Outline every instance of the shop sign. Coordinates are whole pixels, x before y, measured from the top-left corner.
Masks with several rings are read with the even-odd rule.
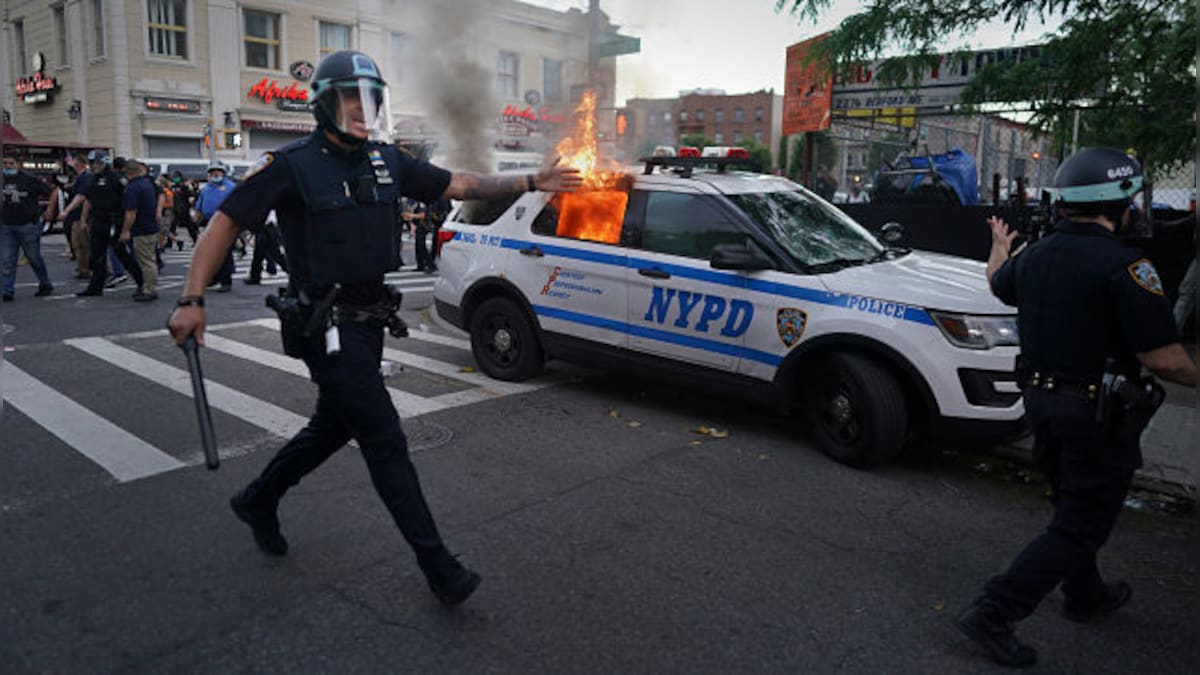
[[[153,111],[159,111],[185,113],[201,113],[201,106],[200,102],[192,100],[154,97],[146,97],[144,103],[145,109]]]
[[[35,52],[32,61],[34,72],[30,75],[18,78],[14,88],[16,95],[28,104],[32,104],[50,101],[52,92],[61,86],[55,77],[44,75],[45,58],[43,52]]]
[[[289,112],[311,112],[312,107],[310,103],[306,101],[299,101],[288,99],[280,99],[275,102],[278,110]]]
[[[269,131],[275,131],[295,133],[310,133],[316,128],[315,124],[297,122],[273,120],[264,120],[242,119],[242,127],[246,129],[257,129]]]
[[[534,132],[538,130],[541,123],[560,125],[566,122],[565,117],[551,114],[548,109],[544,108],[536,111],[531,107],[521,109],[510,104],[501,111],[501,122],[506,129],[519,126],[525,129],[525,133]]]
[[[301,102],[307,102],[309,90],[294,82],[286,87],[281,87],[274,79],[264,78],[253,86],[248,93],[248,98],[259,98],[266,104],[278,99]]]
[[[315,66],[310,62],[305,60],[301,60],[292,63],[289,67],[290,74],[297,80],[301,82],[308,82],[311,78],[315,71]]]

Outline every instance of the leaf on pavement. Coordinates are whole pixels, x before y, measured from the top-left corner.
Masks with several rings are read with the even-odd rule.
[[[608,416],[612,418],[620,418],[621,414],[618,410],[614,409],[612,409],[608,411]]]
[[[696,433],[714,438],[725,438],[729,436],[729,432],[706,426],[700,426],[692,430],[695,434]]]
[[[642,423],[639,421],[631,421],[626,425],[630,428],[634,428],[634,429],[638,428],[642,426]]]
[[[939,602],[932,607],[936,611],[943,611],[945,608],[945,603],[943,602]]]
[[[476,372],[476,368],[469,366],[464,366],[459,369],[459,372],[466,373],[471,373]]]
[[[702,441],[698,440],[693,440],[688,443],[689,446],[697,446],[702,445]]]

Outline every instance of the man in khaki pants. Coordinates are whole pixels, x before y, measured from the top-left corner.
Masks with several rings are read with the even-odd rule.
[[[92,179],[85,153],[76,153],[71,160],[71,164],[77,174],[72,191],[72,199],[60,215],[64,228],[70,235],[72,248],[75,254],[77,271],[76,278],[85,279],[90,277],[90,238],[86,218],[82,217],[86,203],[84,195]]]
[[[135,159],[128,159],[123,169],[128,180],[123,197],[124,220],[119,245],[128,245],[132,239],[135,256],[142,273],[142,286],[133,296],[133,301],[146,302],[157,299],[157,270],[156,250],[158,238],[158,221],[156,215],[157,200],[154,187],[143,164]]]

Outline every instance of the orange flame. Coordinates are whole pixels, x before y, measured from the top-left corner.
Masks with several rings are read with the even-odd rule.
[[[613,168],[606,170],[599,167],[602,161],[598,150],[595,109],[596,101],[594,92],[586,91],[580,105],[576,110],[576,129],[574,134],[563,139],[555,148],[563,163],[579,170],[584,183],[580,192],[559,194],[552,201],[559,213],[556,235],[609,243],[618,243],[629,195],[618,187],[623,175],[612,162],[604,162]]]

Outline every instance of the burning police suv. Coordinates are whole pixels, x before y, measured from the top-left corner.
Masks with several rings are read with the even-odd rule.
[[[735,160],[693,156],[647,158],[639,169],[612,173],[597,181],[586,174],[585,190],[567,194],[532,192],[496,200],[464,203],[439,234],[441,275],[434,289],[439,316],[468,331],[479,367],[493,378],[518,381],[533,377],[549,358],[663,373],[682,386],[714,385],[721,394],[762,400],[798,417],[826,454],[857,468],[875,465],[898,453],[910,439],[948,431],[996,441],[1021,433],[1024,413],[1013,369],[1018,351],[1015,311],[996,300],[988,289],[982,262],[889,247],[833,206],[797,184],[779,177],[730,170]]]

